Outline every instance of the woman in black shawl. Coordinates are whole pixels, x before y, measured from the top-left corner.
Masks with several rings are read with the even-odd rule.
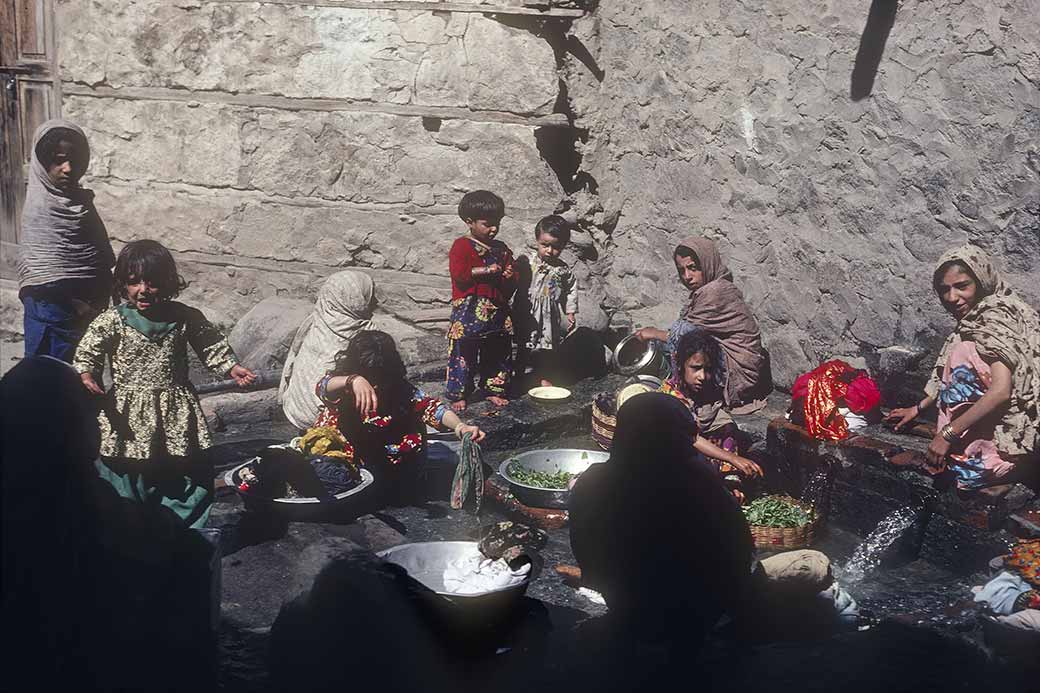
[[[691,645],[698,643],[725,611],[734,617],[747,593],[751,572],[753,544],[745,518],[714,467],[700,459],[693,447],[698,427],[689,410],[678,399],[659,392],[632,397],[620,410],[610,461],[590,467],[576,482],[569,505],[571,545],[586,585],[601,592],[607,601],[614,630],[644,641]]]

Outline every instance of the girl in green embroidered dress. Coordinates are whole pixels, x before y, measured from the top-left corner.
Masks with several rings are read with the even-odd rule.
[[[183,286],[170,251],[153,240],[129,242],[118,255],[114,283],[125,302],[100,314],[90,325],[77,350],[74,362],[86,389],[103,399],[98,419],[102,437],[99,472],[125,498],[163,504],[191,526],[204,526],[212,496],[212,472],[199,453],[212,445],[199,400],[188,377],[187,346],[191,346],[209,370],[232,377],[241,388],[250,385],[257,375],[239,364],[226,338],[198,310],[172,300]],[[106,360],[111,364],[112,384],[107,393],[100,383]]]

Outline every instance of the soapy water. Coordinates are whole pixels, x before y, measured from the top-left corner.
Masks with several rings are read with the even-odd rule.
[[[915,522],[922,510],[918,508],[908,506],[899,509],[885,516],[874,530],[860,543],[842,569],[842,578],[845,583],[857,583],[878,568],[885,553]]]

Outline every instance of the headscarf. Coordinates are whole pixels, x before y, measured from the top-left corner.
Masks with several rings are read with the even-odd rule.
[[[301,430],[313,426],[318,416],[321,403],[315,392],[316,383],[334,366],[336,354],[347,346],[352,338],[360,331],[372,329],[371,317],[375,292],[374,282],[370,276],[359,271],[347,270],[331,275],[319,291],[314,309],[299,327],[285,363],[279,390],[279,400],[288,419]]]
[[[938,260],[933,278],[947,262],[958,262],[969,268],[977,279],[979,291],[986,295],[962,318],[944,344],[925,391],[931,396],[938,393],[944,367],[954,347],[961,341],[975,342],[978,353],[985,359],[1001,361],[1012,370],[1012,390],[1009,405],[994,433],[994,442],[999,451],[1012,455],[1028,455],[1037,451],[1040,445],[1040,318],[1035,310],[1024,301],[1008,286],[987,255],[980,249],[970,244],[946,251]]]
[[[46,164],[39,160],[36,149],[42,138],[53,129],[64,128],[79,134],[87,148],[86,157],[89,163],[89,150],[84,132],[76,125],[66,120],[54,119],[46,122],[37,129],[33,139],[27,194],[22,214],[21,262],[19,268],[19,287],[39,286],[66,279],[94,279],[105,276],[115,263],[114,255],[104,226],[94,206],[93,192],[79,187],[64,191],[53,184],[47,174]]]
[[[692,447],[698,428],[689,410],[678,399],[658,392],[631,398],[620,410],[610,460],[593,466],[577,479],[569,503],[571,544],[585,583],[603,593],[612,613],[652,637],[668,636],[659,629],[677,628],[687,635],[699,638],[698,626],[711,627],[722,609],[734,613],[743,599],[750,574],[752,542],[745,518],[714,467],[700,458]]]
[[[704,275],[704,284],[690,294],[689,302],[680,314],[680,318],[703,328],[717,338],[726,356],[726,376],[725,399],[727,405],[732,407],[767,394],[772,388],[767,356],[762,346],[759,327],[741,292],[732,282],[732,275],[724,263],[714,242],[701,237],[692,237],[681,242],[676,249],[687,247],[697,255],[698,264]]]

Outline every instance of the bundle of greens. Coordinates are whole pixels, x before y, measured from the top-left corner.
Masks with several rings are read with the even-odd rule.
[[[566,489],[569,481],[575,476],[571,473],[564,471],[558,471],[554,473],[541,472],[530,469],[514,462],[507,468],[509,474],[514,481],[529,486],[547,489],[560,490]]]
[[[789,528],[800,527],[812,521],[812,512],[796,504],[792,499],[781,496],[765,496],[754,501],[742,509],[749,524],[760,526],[783,528]]]

